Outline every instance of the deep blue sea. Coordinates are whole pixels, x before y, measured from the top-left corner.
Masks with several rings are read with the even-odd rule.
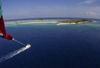
[[[7,26],[7,32],[13,36],[14,36],[14,38],[21,41],[26,44],[29,43],[33,46],[29,49],[25,51],[10,59],[0,63],[0,68],[100,68],[100,22],[98,21],[94,23],[84,24],[69,25],[61,26],[57,26],[54,24],[45,24],[21,25]],[[20,48],[24,46],[21,45],[16,43],[17,42],[10,41],[0,38],[0,56],[2,56]]]

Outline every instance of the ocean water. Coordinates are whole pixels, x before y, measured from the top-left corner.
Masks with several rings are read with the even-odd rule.
[[[26,44],[29,43],[32,45],[31,48],[25,51],[10,59],[0,63],[0,68],[100,68],[100,21],[98,21],[94,23],[84,24],[69,25],[63,26],[57,26],[54,24],[45,24],[21,25],[7,26],[7,32],[13,36],[14,36],[14,38],[21,41]],[[12,41],[10,41],[0,38],[0,57],[2,57],[2,56],[20,48],[23,47],[23,46]]]

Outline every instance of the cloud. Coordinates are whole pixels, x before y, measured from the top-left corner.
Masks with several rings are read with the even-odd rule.
[[[81,4],[91,4],[97,2],[99,0],[86,0],[80,3]]]
[[[100,7],[93,7],[89,8],[83,9],[85,10],[81,12],[82,16],[92,18],[99,18],[100,20]]]
[[[87,0],[83,2],[86,4],[90,4],[96,2],[98,0]]]
[[[97,15],[97,13],[92,11],[87,11],[86,14],[88,16],[96,17]]]

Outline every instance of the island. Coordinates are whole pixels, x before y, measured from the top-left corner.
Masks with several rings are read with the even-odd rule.
[[[91,18],[90,20],[88,19],[78,19],[80,20],[76,19],[35,19],[37,20],[31,19],[24,19],[26,20],[22,19],[24,20],[15,20],[5,21],[6,23],[5,24],[9,26],[10,24],[10,26],[13,25],[35,25],[46,24],[50,25],[51,24],[59,26],[60,25],[73,24],[78,24],[85,23],[89,23],[93,22]]]
[[[87,20],[83,19],[85,20],[65,20],[57,21],[59,22],[55,25],[60,25],[73,24],[77,24],[86,23],[90,23],[94,21],[90,20]]]

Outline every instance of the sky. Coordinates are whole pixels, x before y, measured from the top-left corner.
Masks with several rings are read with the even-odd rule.
[[[50,17],[77,17],[92,18],[96,18],[100,19],[100,0],[2,0],[2,5],[3,15],[5,19],[14,19],[29,18],[35,18]]]

